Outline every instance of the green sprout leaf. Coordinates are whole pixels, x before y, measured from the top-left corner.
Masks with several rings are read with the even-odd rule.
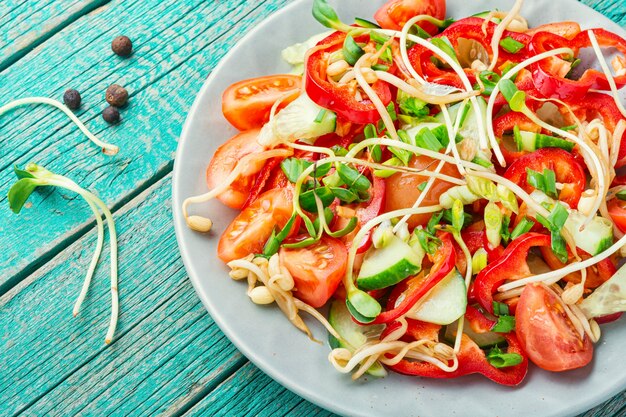
[[[42,185],[39,181],[33,178],[20,178],[10,189],[8,195],[9,204],[12,211],[17,214],[19,213],[31,194],[38,186]]]
[[[339,30],[346,32],[353,28],[341,22],[337,14],[333,8],[328,4],[326,0],[314,0],[312,11],[312,13],[315,19],[324,26],[332,29]]]

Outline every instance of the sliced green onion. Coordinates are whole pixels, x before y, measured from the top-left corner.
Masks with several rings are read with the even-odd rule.
[[[518,90],[517,86],[509,79],[502,79],[498,84],[501,92],[509,104],[510,107],[513,111],[520,112],[525,105],[526,93],[522,91]]]
[[[509,36],[505,38],[500,41],[500,46],[508,52],[513,54],[517,53],[522,49],[526,46],[525,45]]]
[[[486,356],[488,362],[493,366],[497,368],[503,368],[517,365],[523,362],[522,356],[516,353],[503,353],[496,345]]]
[[[373,174],[377,177],[382,178],[387,178],[393,175],[399,171],[392,169],[376,169],[378,170],[374,170]],[[403,165],[402,161],[396,157],[392,157],[392,158],[384,162],[383,161],[383,165],[390,166],[399,166]]]
[[[515,240],[518,237],[530,231],[534,225],[534,222],[529,219],[528,217],[524,217],[517,225],[513,230],[511,233],[511,240]]]
[[[457,63],[459,63],[458,58],[454,49],[450,41],[446,36],[444,36],[437,38],[431,38],[430,41],[432,44],[440,49],[448,55]]]
[[[380,64],[375,64],[370,68],[375,71],[382,71],[387,72],[390,68],[389,66]]]
[[[375,31],[371,31],[369,35],[370,35],[370,39],[380,45],[384,44],[391,39],[387,36]]]
[[[479,79],[482,81],[484,88],[483,94],[487,95],[491,95],[495,86],[499,82],[501,77],[497,73],[490,71],[483,71],[479,73]],[[475,89],[478,89],[479,85],[480,84],[476,84]]]
[[[556,188],[556,179],[554,171],[545,168],[543,174],[533,170],[529,168],[526,168],[527,176],[527,180],[528,184],[535,188],[545,193],[549,196],[553,198],[558,198],[558,194]]]
[[[430,129],[425,127],[416,134],[415,141],[416,146],[420,147],[437,152],[443,149],[444,147]]]
[[[498,302],[493,300],[492,304],[493,310],[493,314],[497,316],[506,316],[510,314],[509,307],[507,304]]]
[[[318,123],[318,124],[322,122],[327,112],[327,109],[321,109],[318,114],[314,120],[314,123]]]
[[[436,231],[435,227],[438,225],[442,218],[445,212],[441,211],[436,213],[432,215],[427,224],[426,231],[430,234],[434,236],[434,235]]]
[[[343,54],[346,61],[351,65],[355,65],[358,60],[365,54],[365,51],[359,46],[351,35],[347,35],[344,41],[343,48]]]
[[[397,120],[397,115],[393,101],[391,102],[390,102],[386,108],[393,122]]]
[[[626,190],[624,190],[617,192],[615,195],[619,200],[626,201]]]
[[[428,182],[429,181],[425,181],[421,183],[417,186],[417,187],[419,191],[424,191],[424,189],[425,189]]]
[[[471,162],[487,168],[489,168],[493,166],[493,164],[492,162],[482,158],[478,157],[474,157]]]
[[[476,251],[472,257],[472,273],[475,275],[479,273],[487,266],[488,259],[488,255],[486,250],[481,247]]]
[[[501,239],[501,234],[503,217],[502,213],[497,205],[493,202],[489,202],[485,208],[484,213],[485,230],[488,242],[494,248],[500,245]]]

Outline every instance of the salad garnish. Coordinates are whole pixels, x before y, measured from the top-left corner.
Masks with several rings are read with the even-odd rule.
[[[626,180],[618,169],[626,165],[626,111],[617,90],[626,85],[626,40],[602,28],[582,29],[576,22],[557,22],[532,28],[521,14],[523,1],[517,0],[509,12],[487,11],[458,20],[446,19],[445,0],[422,1],[417,8],[408,0],[389,0],[375,13],[374,22],[358,17],[353,24],[344,23],[327,0],[313,0],[313,17],[330,31],[287,48],[283,54],[294,67],[294,74],[243,80],[226,89],[222,104],[226,120],[243,131],[218,148],[206,171],[210,192],[184,200],[182,212],[190,228],[206,233],[213,225],[209,218],[189,213],[190,205],[216,198],[240,213],[220,236],[217,256],[231,268],[230,277],[248,282],[247,294],[255,304],[276,304],[295,326],[315,340],[299,312],[306,311],[328,329],[331,348],[328,361],[342,374],[385,376],[388,370],[421,377],[449,378],[478,373],[502,385],[517,385],[525,378],[529,361],[548,371],[564,371],[588,365],[601,335],[600,322],[616,320],[626,308],[626,266],[617,270],[616,257],[626,257]],[[579,55],[583,48],[592,48],[602,71],[584,67]],[[601,49],[614,48],[618,51],[609,68]],[[316,309],[329,304],[327,318]]]

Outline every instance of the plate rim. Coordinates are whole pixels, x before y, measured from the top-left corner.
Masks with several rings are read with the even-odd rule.
[[[291,381],[289,377],[267,364],[255,354],[228,324],[220,316],[210,301],[208,296],[203,290],[199,282],[201,278],[196,274],[183,236],[183,231],[186,226],[182,218],[182,212],[177,201],[183,201],[177,179],[183,175],[178,155],[183,147],[194,120],[194,116],[198,111],[203,97],[210,88],[212,83],[220,74],[223,67],[227,64],[228,58],[236,54],[238,49],[258,32],[262,31],[276,15],[286,13],[311,0],[294,0],[272,12],[234,44],[211,71],[196,94],[194,101],[187,113],[179,138],[174,161],[172,180],[172,214],[177,244],[187,274],[196,294],[215,323],[233,344],[247,359],[286,389],[313,403],[329,411],[343,415],[356,415],[353,410],[335,402],[328,401],[322,396],[317,396]],[[590,407],[582,405],[569,409],[564,413],[549,414],[552,417],[556,417],[577,414],[591,409],[626,389],[626,384],[622,387],[617,384],[611,389],[606,391],[595,400],[587,403]],[[557,0],[564,2],[573,2],[617,24],[606,16],[579,0]],[[620,27],[622,37],[626,36],[625,28]]]

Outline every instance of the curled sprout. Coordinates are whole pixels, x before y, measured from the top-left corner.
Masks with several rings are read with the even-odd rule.
[[[114,221],[111,213],[107,206],[97,197],[92,193],[82,188],[76,183],[67,177],[55,174],[36,164],[31,163],[26,166],[25,170],[14,168],[18,181],[9,189],[8,198],[11,210],[17,214],[35,189],[42,186],[55,186],[78,193],[88,204],[95,216],[97,225],[98,237],[95,251],[90,263],[80,294],[74,306],[73,315],[77,315],[86,295],[102,250],[104,235],[104,229],[100,211],[104,214],[107,223],[110,239],[110,270],[112,303],[110,323],[104,342],[109,345],[112,340],[117,324],[119,312],[118,289],[118,269],[117,246],[117,236]]]
[[[20,106],[32,104],[46,104],[55,107],[63,112],[72,120],[85,136],[102,149],[103,153],[107,155],[116,155],[119,151],[119,147],[115,145],[101,141],[92,133],[86,127],[71,110],[59,101],[45,97],[30,97],[26,98],[18,99],[0,107],[0,116],[13,109]]]

